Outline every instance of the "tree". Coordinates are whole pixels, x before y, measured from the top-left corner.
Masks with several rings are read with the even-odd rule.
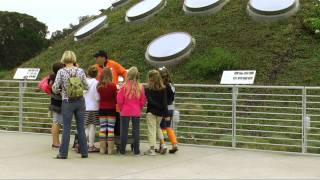
[[[45,49],[50,45],[50,41],[46,39],[47,32],[47,26],[43,23],[39,22],[35,17],[30,16],[26,14],[22,14],[14,12],[6,12],[0,11],[0,69],[10,69],[19,65],[38,54],[40,52]]]
[[[88,16],[81,16],[77,19],[79,19],[79,23],[77,25],[71,24],[70,23],[68,28],[64,28],[62,31],[58,30],[52,33],[50,40],[53,42],[58,41],[60,39],[65,38],[71,34],[75,32],[82,26],[94,18],[95,18],[95,16],[91,16],[87,15]]]

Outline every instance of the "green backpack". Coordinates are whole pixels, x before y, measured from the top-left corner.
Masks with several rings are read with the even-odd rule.
[[[81,97],[83,97],[83,92],[84,88],[82,82],[79,77],[75,76],[77,75],[77,70],[74,76],[73,74],[73,76],[68,73],[70,76],[70,78],[68,80],[68,87],[66,88],[66,92],[69,99],[77,99]]]

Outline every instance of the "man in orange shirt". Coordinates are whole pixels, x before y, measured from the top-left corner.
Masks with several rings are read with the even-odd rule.
[[[113,83],[118,84],[118,80],[119,76],[122,76],[124,80],[126,77],[126,69],[121,65],[115,61],[108,58],[106,51],[100,50],[94,54],[94,56],[96,59],[96,66],[98,70],[98,75],[96,79],[99,81],[101,78],[104,66],[105,67],[112,69]]]

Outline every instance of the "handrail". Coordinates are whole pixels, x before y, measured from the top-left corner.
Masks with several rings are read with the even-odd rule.
[[[288,151],[292,152],[296,152],[298,148],[301,153],[318,153],[317,149],[320,149],[320,141],[315,139],[320,139],[320,112],[318,115],[320,100],[320,87],[310,86],[277,86],[255,85],[224,85],[202,84],[174,84],[176,91],[175,105],[177,110],[180,110],[181,121],[176,120],[172,123],[179,142],[186,144],[191,144],[221,146],[233,148],[247,148]],[[0,131],[6,130],[7,131],[33,132],[49,133],[51,120],[48,116],[48,105],[50,101],[49,96],[42,92],[34,92],[29,89],[37,89],[38,81],[0,80]],[[141,138],[146,138],[146,127],[145,112],[143,112],[141,119]],[[311,118],[311,123],[307,120]]]

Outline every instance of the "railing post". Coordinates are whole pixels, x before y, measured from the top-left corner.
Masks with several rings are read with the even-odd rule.
[[[238,87],[234,86],[232,88],[232,147],[235,148],[236,148],[236,125],[237,125],[236,121],[237,117],[236,119],[237,100],[238,92]]]
[[[23,130],[23,98],[25,82],[23,79],[23,81],[19,81],[19,132],[22,132]]]
[[[306,88],[305,86],[302,90],[302,153],[306,153],[307,151],[307,135],[306,130],[307,132],[306,125],[306,112],[307,104],[306,106],[307,97],[307,93]]]

